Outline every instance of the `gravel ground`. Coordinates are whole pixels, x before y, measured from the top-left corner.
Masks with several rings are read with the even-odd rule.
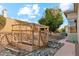
[[[40,49],[32,52],[28,54],[25,55],[29,56],[52,56],[56,53],[58,49],[62,47],[64,44],[63,43],[59,43],[51,41],[49,41],[48,46],[48,47],[44,49]]]
[[[57,49],[49,48],[44,48],[46,49],[42,49],[35,51],[34,51],[31,53],[27,54],[27,56],[53,56],[55,53]]]
[[[9,50],[5,49],[4,51],[0,53],[0,56],[16,56],[16,54],[11,54],[13,53]]]

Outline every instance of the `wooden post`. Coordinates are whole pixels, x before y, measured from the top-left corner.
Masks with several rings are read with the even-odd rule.
[[[19,28],[19,32],[20,30],[19,37],[19,41],[22,42],[22,31],[21,27],[22,25],[20,23]]]
[[[34,51],[34,25],[32,25],[32,48]]]
[[[38,45],[40,49],[40,43],[41,31],[39,29],[38,34],[39,32],[39,36]]]
[[[49,27],[47,25],[47,42],[49,38]]]
[[[26,28],[26,33],[25,31],[26,37],[26,41],[27,39],[27,25]]]
[[[14,39],[13,28],[13,24],[12,27],[12,31],[11,32],[13,36],[12,37],[13,41]]]

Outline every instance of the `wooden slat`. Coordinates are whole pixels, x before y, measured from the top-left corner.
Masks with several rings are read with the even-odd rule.
[[[31,30],[21,30],[22,32],[25,31],[33,31]],[[18,30],[11,30],[14,31],[20,31]]]

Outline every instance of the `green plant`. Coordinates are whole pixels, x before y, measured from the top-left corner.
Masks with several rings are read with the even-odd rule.
[[[75,43],[77,43],[77,34],[71,34],[70,38],[70,42]]]
[[[54,32],[58,29],[63,22],[63,19],[62,14],[60,9],[48,9],[48,7],[45,11],[45,16],[39,20],[39,23],[44,25],[49,26],[49,31],[52,32],[50,31]]]
[[[2,16],[0,16],[0,30],[3,29],[6,24],[6,18]]]

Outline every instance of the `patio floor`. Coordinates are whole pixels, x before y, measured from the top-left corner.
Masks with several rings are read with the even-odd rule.
[[[68,39],[66,38],[62,40],[59,41],[62,43],[64,43],[64,46],[59,49],[54,56],[75,56],[75,44],[65,41]]]

